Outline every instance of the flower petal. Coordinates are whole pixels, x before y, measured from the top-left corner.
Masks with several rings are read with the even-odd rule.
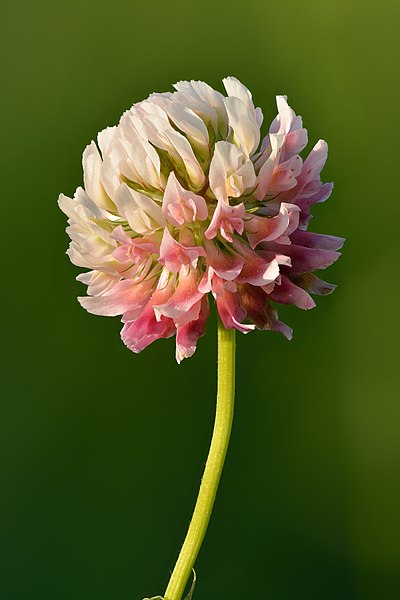
[[[345,238],[323,234],[319,234],[307,231],[300,230],[296,230],[291,236],[292,243],[310,248],[315,248],[335,251],[340,249],[343,245],[345,241]]]
[[[205,249],[207,257],[207,263],[220,278],[226,280],[231,281],[237,278],[241,271],[245,263],[244,258],[238,254],[227,250],[225,251],[216,244],[215,243],[205,241]]]
[[[203,293],[198,290],[200,276],[197,270],[191,269],[187,272],[183,267],[179,274],[178,283],[174,292],[168,299],[166,302],[158,303],[154,305],[157,312],[162,315],[175,319],[179,319],[185,316],[199,300],[203,297]]]
[[[291,278],[294,282],[297,285],[303,289],[310,294],[321,295],[323,296],[328,295],[336,289],[336,285],[327,282],[321,279],[312,273],[305,273],[300,275],[291,274]]]
[[[263,290],[262,288],[246,284],[246,285],[240,287],[240,293],[243,305],[248,314],[248,318],[256,325],[257,329],[278,331],[284,335],[289,341],[292,337],[292,329],[277,319],[277,312],[269,303],[267,294]]]
[[[157,339],[168,338],[175,334],[175,326],[173,320],[163,316],[157,321],[152,304],[149,302],[136,320],[125,323],[121,333],[121,338],[127,347],[131,350],[136,353],[140,352]]]
[[[240,294],[237,292],[230,291],[218,277],[214,275],[213,288],[213,295],[215,296],[218,313],[225,328],[230,329],[236,329],[243,333],[247,333],[255,328],[255,325],[243,324],[241,321],[246,317],[247,313],[243,306]]]
[[[215,148],[209,171],[209,181],[210,187],[217,200],[222,200],[227,203],[229,197],[234,198],[241,196],[247,191],[251,190],[256,185],[256,179],[253,164],[238,147],[226,141],[220,141],[215,144]]]
[[[115,205],[106,192],[101,181],[102,167],[102,160],[94,140],[86,148],[83,154],[82,163],[83,163],[84,181],[85,190],[91,198],[99,207],[109,211],[115,211]]]
[[[185,246],[174,239],[168,229],[165,228],[160,248],[160,252],[159,263],[164,266],[170,271],[175,273],[180,271],[182,265],[191,265],[193,269],[196,267],[198,258],[201,256],[206,256],[206,253],[203,247],[199,246]]]
[[[244,223],[243,218],[245,214],[245,208],[243,203],[235,206],[231,206],[223,201],[219,200],[213,216],[209,226],[205,232],[205,237],[209,240],[214,239],[219,233],[226,240],[229,242],[233,241],[232,236],[236,230],[241,235],[244,230]]]
[[[285,234],[288,235],[288,231],[290,224],[292,231],[297,228],[299,220],[299,209],[296,205],[281,203],[278,215],[271,218],[254,215],[247,220],[245,224],[246,233],[252,249],[262,242],[276,240]],[[289,222],[291,217],[295,222]]]
[[[82,307],[92,314],[104,316],[114,316],[122,314],[128,311],[140,311],[148,300],[151,294],[153,285],[152,281],[146,280],[138,284],[134,284],[129,280],[122,280],[100,296],[95,296],[79,297],[78,300]]]
[[[153,200],[147,196],[129,188],[126,184],[121,184],[117,191],[115,200],[119,213],[127,220],[129,225],[133,231],[139,234],[151,233],[160,227],[165,226],[165,219],[161,207]]]
[[[289,278],[282,274],[280,279],[280,283],[275,286],[272,292],[270,292],[269,296],[273,301],[284,304],[292,304],[306,310],[311,309],[315,307],[315,303],[309,294],[303,289],[294,284]]]
[[[253,114],[258,126],[261,127],[263,120],[263,116],[262,112],[260,108],[255,108],[253,102],[251,93],[239,80],[231,76],[223,79],[223,83],[227,93],[228,93],[228,96],[239,98],[246,106],[249,112]]]
[[[278,110],[278,115],[271,125],[270,130],[271,133],[278,133],[285,136],[284,149],[284,161],[302,151],[307,144],[308,139],[307,130],[303,128],[302,119],[300,116],[296,116],[295,112],[288,105],[286,96],[278,95],[276,99]]]
[[[205,199],[191,191],[185,190],[178,181],[173,170],[170,174],[164,194],[162,208],[164,214],[169,223],[175,227],[180,227],[187,223],[206,220],[208,216],[208,209]]]
[[[272,248],[270,249],[281,252],[290,257],[292,263],[291,268],[291,273],[304,273],[320,269],[325,269],[336,261],[339,257],[341,253],[328,250],[309,248],[293,244],[289,246],[280,247],[278,244],[272,243],[268,245]]]
[[[198,318],[178,327],[177,326],[176,339],[176,359],[178,364],[185,358],[191,357],[195,352],[198,339],[205,334],[206,324],[209,314],[209,305],[207,296],[204,296],[201,301],[201,308]]]
[[[250,156],[254,153],[258,146],[260,141],[260,127],[253,111],[249,110],[245,102],[236,97],[230,96],[224,100],[228,116],[228,122],[233,132],[233,139],[236,145],[242,150],[246,157]]]

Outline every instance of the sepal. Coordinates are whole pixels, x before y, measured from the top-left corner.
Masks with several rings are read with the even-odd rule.
[[[192,600],[196,583],[196,574],[193,568],[193,581],[190,589],[188,595],[183,599],[186,600]]]
[[[188,595],[182,600],[192,600],[194,592],[195,585],[196,583],[196,574],[194,570],[193,571],[193,581],[190,589]],[[165,600],[165,598],[160,596],[155,596],[157,597],[148,598],[144,598],[144,600]]]

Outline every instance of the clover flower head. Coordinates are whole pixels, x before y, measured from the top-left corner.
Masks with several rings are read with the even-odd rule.
[[[73,198],[60,195],[59,205],[69,218],[67,231],[71,239],[68,255],[74,264],[89,270],[76,278],[87,285],[87,296],[79,298],[81,305],[92,314],[110,316],[122,315],[122,340],[133,352],[139,352],[157,339],[176,336],[176,357],[178,362],[194,353],[198,338],[204,334],[209,312],[209,297],[213,297],[223,325],[246,333],[254,329],[276,330],[291,338],[292,330],[278,319],[276,304],[293,304],[306,310],[316,305],[309,294],[328,295],[335,287],[316,276],[312,271],[326,268],[338,258],[343,238],[307,232],[311,207],[329,198],[333,184],[320,182],[320,174],[327,157],[327,144],[320,139],[304,160],[299,155],[307,144],[307,132],[300,117],[289,107],[285,96],[277,96],[278,113],[262,142],[259,134],[263,120],[261,108],[255,108],[250,91],[234,77],[223,80],[226,96],[200,81],[183,81],[176,84],[172,93],[153,94],[124,113],[117,126],[105,129],[85,150],[83,156],[84,188],[78,188]]]

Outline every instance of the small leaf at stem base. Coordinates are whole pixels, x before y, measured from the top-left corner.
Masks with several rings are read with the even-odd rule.
[[[188,595],[182,600],[192,600],[195,586],[196,582],[196,574],[193,568],[193,581],[190,589]],[[147,598],[142,599],[144,600],[165,600],[164,598],[160,596],[155,596],[157,597]]]
[[[193,580],[192,585],[187,596],[183,599],[186,600],[192,600],[193,595],[196,582],[196,574],[193,568]]]

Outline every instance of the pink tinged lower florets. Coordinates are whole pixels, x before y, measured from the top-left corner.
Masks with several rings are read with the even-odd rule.
[[[191,357],[195,352],[198,339],[205,334],[206,324],[209,314],[209,304],[207,296],[203,296],[201,300],[200,310],[197,318],[177,327],[176,336],[176,359],[178,364],[185,358]]]
[[[212,241],[204,240],[204,247],[206,251],[207,259],[207,263],[212,270],[214,272],[223,279],[229,281],[235,280],[241,272],[245,263],[245,258],[231,248],[221,247]]]
[[[199,302],[203,298],[203,293],[199,290],[200,278],[200,272],[196,269],[187,269],[182,266],[174,291],[169,297],[165,298],[160,302],[159,298],[155,306],[157,314],[175,319],[176,323],[180,325],[192,320],[194,314],[198,313],[200,309]]]
[[[273,241],[278,241],[281,243],[290,244],[289,235],[297,229],[299,221],[299,215],[300,209],[295,205],[281,203],[278,215],[269,218],[255,215],[249,217],[245,226],[247,235],[250,245],[254,250],[261,242]]]
[[[255,324],[243,324],[242,321],[247,317],[247,312],[243,306],[241,296],[239,293],[235,284],[231,282],[225,282],[220,278],[214,274],[212,278],[212,293],[215,299],[219,315],[225,327],[229,329],[233,328],[238,330],[243,333],[247,333],[255,328]]]
[[[165,216],[169,223],[175,227],[180,227],[187,223],[206,220],[208,216],[208,209],[205,199],[191,191],[185,190],[178,181],[174,172],[171,171],[163,197],[162,209]]]
[[[315,302],[306,291],[292,282],[286,275],[282,274],[279,280],[274,287],[269,293],[269,297],[275,302],[285,304],[292,304],[300,308],[307,310],[315,307]]]
[[[154,284],[150,279],[138,283],[134,283],[128,279],[121,280],[101,295],[80,297],[78,299],[81,305],[90,313],[103,316],[113,316],[122,315],[129,311],[136,314],[140,312],[151,294]]]
[[[245,208],[243,203],[235,206],[231,206],[223,200],[219,200],[210,224],[205,233],[205,237],[210,240],[214,238],[219,234],[226,240],[230,242],[234,241],[232,237],[235,231],[241,235],[244,229],[244,224]]]
[[[176,281],[176,276],[170,277],[167,272],[163,272],[159,278],[157,285],[148,298],[143,310],[139,314],[130,312],[123,315],[123,321],[125,324],[121,332],[121,338],[128,347],[135,352],[139,352],[157,339],[166,338],[171,337],[175,332],[175,325],[174,320],[163,315],[156,311],[156,307],[158,303],[164,303],[173,295]]]
[[[206,256],[205,249],[201,246],[186,246],[175,240],[167,228],[165,228],[160,248],[159,263],[164,266],[170,271],[175,273],[180,271],[182,266],[191,266],[192,268],[196,268],[198,259],[201,256]]]
[[[123,263],[140,260],[159,253],[160,245],[160,236],[151,235],[134,238],[129,237],[121,226],[118,226],[114,231],[112,235],[113,239],[117,240],[120,245],[114,250],[113,255],[116,259]]]
[[[149,345],[156,340],[171,337],[175,332],[175,326],[173,320],[162,316],[159,320],[157,320],[154,311],[153,305],[149,302],[135,321],[126,322],[121,332],[121,337],[123,341],[129,349],[136,353],[140,352]]]
[[[93,141],[85,150],[83,160],[85,190],[79,187],[73,199],[60,195],[59,205],[69,218],[67,232],[72,239],[68,253],[73,263],[91,270],[78,276],[78,280],[87,285],[88,296],[79,298],[80,303],[91,313],[108,316],[122,315],[122,339],[131,350],[138,352],[156,340],[176,335],[176,360],[180,362],[194,353],[198,338],[204,334],[209,312],[209,298],[213,298],[223,325],[246,333],[254,328],[277,331],[291,339],[291,329],[279,320],[275,304],[292,304],[306,310],[315,306],[310,294],[323,295],[331,293],[335,287],[316,276],[312,271],[326,268],[338,258],[343,238],[307,232],[311,206],[329,198],[333,184],[321,182],[320,174],[327,157],[327,144],[320,139],[303,162],[300,153],[307,144],[307,132],[300,117],[290,108],[284,96],[277,96],[278,115],[260,145],[261,109],[254,106],[251,94],[236,78],[225,78],[226,97],[203,82],[179,82],[172,93],[154,94],[125,113],[118,126],[106,129],[98,135],[98,148]]]

